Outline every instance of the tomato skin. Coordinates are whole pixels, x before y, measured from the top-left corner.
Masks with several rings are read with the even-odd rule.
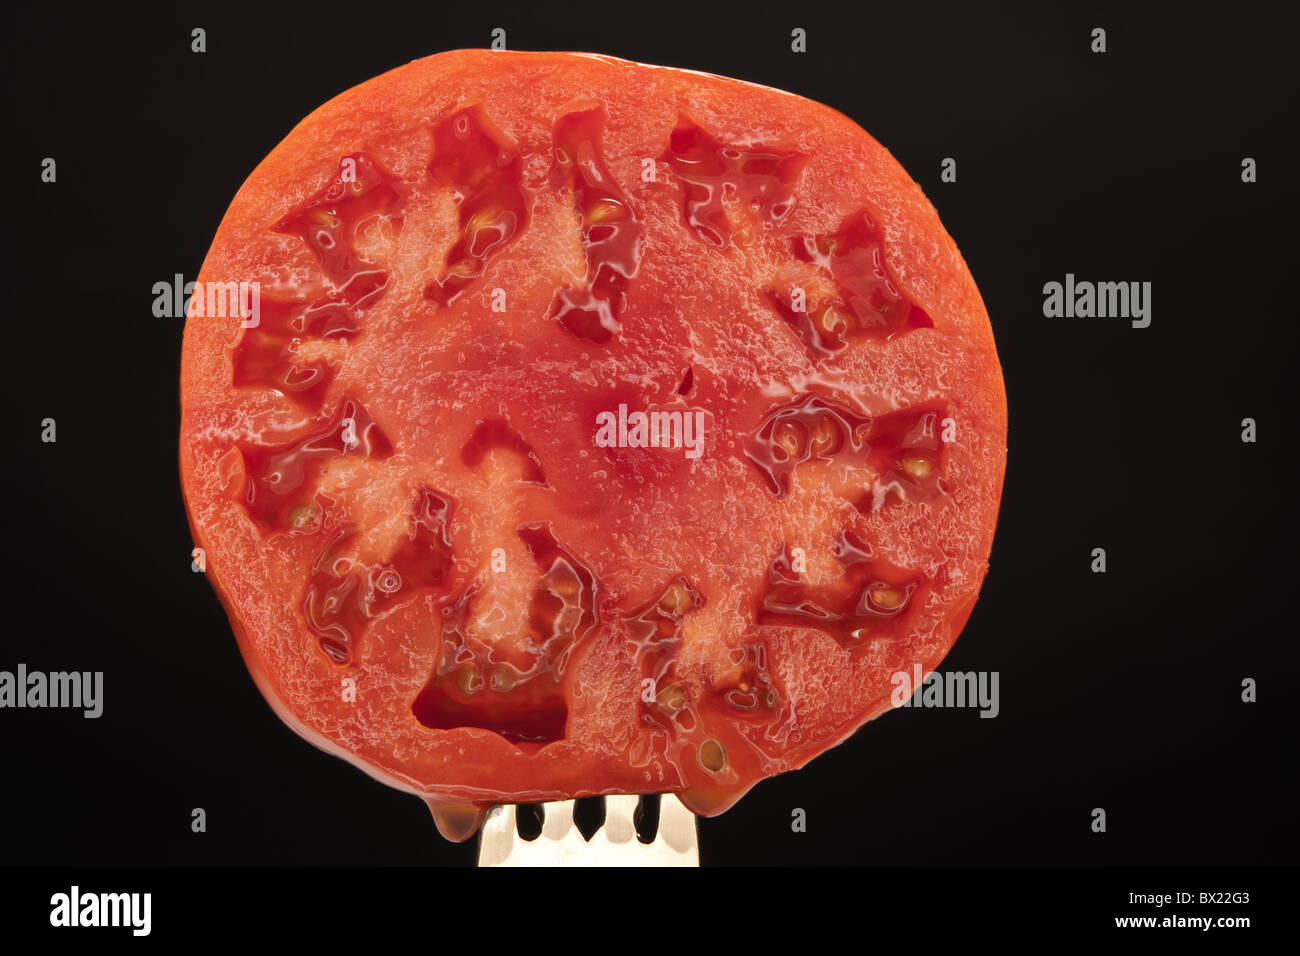
[[[181,476],[192,530],[256,684],[281,718],[304,738],[389,784],[426,797],[449,837],[468,837],[483,806],[605,793],[677,792],[698,814],[720,813],[764,776],[799,767],[890,707],[891,673],[940,663],[971,612],[987,569],[1005,468],[1006,402],[988,315],[962,258],[919,188],[879,144],[837,111],[790,94],[718,77],[582,54],[456,51],[419,60],[349,90],[311,114],[256,168],[229,207],[198,278],[200,283],[251,279],[297,302],[336,334],[313,339],[279,324],[259,338],[235,317],[187,320],[181,370]],[[521,624],[555,604],[567,567],[585,585],[581,636],[534,660],[514,631],[490,658],[448,659],[451,612],[466,595],[464,658],[493,600]],[[329,657],[303,617],[304,590],[327,537],[356,527],[357,644]],[[322,432],[351,399],[386,442],[309,459],[306,504],[263,496],[246,506],[257,464]],[[584,444],[592,422],[620,407],[698,410],[709,425],[701,457]],[[411,516],[424,486],[449,501],[447,566],[412,551],[401,565],[391,560],[402,540],[419,541]],[[509,709],[472,722],[480,681],[537,674],[518,699],[565,710],[532,727]],[[303,347],[327,373],[296,394],[270,366]],[[772,484],[744,449],[759,437],[800,449]],[[798,596],[838,622],[760,613],[766,592]],[[362,186],[348,208],[328,205],[345,157],[359,157]],[[389,600],[373,590],[381,569],[425,568]],[[795,546],[811,552],[807,586],[776,584]],[[834,552],[844,525],[870,544],[871,561]],[[462,680],[462,709],[414,704]],[[877,474],[872,495],[839,486],[844,468]],[[556,156],[585,142],[598,154],[581,173]],[[842,579],[906,605],[857,604]],[[956,437],[932,441],[915,422],[925,412],[934,431],[951,419]],[[808,313],[792,310],[790,290],[806,285],[818,298]],[[840,434],[818,433],[827,416],[798,417],[830,401]],[[743,206],[715,202],[708,185],[726,180]],[[497,547],[511,571],[494,577],[487,564]],[[855,644],[854,630],[903,622]],[[555,549],[519,530],[546,527]],[[506,311],[492,311],[493,290],[506,291]],[[344,676],[355,680],[355,702],[340,693]]]

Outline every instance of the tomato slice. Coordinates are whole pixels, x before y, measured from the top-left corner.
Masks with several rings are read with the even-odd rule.
[[[880,145],[840,113],[797,96],[733,80],[583,54],[456,51],[416,61],[350,90],[311,114],[259,165],[230,205],[199,276],[199,284],[255,283],[257,307],[213,317],[192,304],[181,357],[181,475],[193,532],[253,675],[279,716],[310,741],[427,800],[446,836],[465,839],[489,805],[607,793],[673,792],[700,815],[720,813],[763,777],[800,766],[890,707],[893,674],[937,666],[967,620],[987,569],[1005,467],[1006,401],[989,321],[972,277],[920,189]]]

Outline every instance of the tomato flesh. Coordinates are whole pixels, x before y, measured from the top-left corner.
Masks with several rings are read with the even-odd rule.
[[[719,813],[763,777],[800,766],[890,706],[893,673],[937,665],[967,620],[987,568],[1005,464],[1006,403],[988,318],[964,263],[919,189],[883,148],[847,119],[811,101],[732,80],[584,55],[459,51],[418,61],[344,94],[308,117],[248,179],[219,229],[199,282],[258,282],[259,321],[190,315],[183,344],[181,474],[193,530],[255,679],[277,712],[306,739],[427,800],[446,835],[463,839],[490,804],[622,792],[675,792],[699,814]]]

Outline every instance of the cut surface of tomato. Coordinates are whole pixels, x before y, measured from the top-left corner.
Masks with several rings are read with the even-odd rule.
[[[256,682],[279,715],[306,739],[427,800],[446,836],[465,839],[490,805],[613,793],[675,792],[697,814],[720,813],[764,777],[800,766],[890,707],[895,674],[936,667],[969,617],[987,570],[1005,468],[1006,400],[989,321],[971,274],[920,189],[881,145],[837,111],[790,94],[725,78],[584,54],[458,51],[418,60],[350,90],[310,114],[255,170],[228,208],[200,273],[198,290],[248,282],[254,298],[217,316],[191,304],[182,349],[180,470],[193,534]]]

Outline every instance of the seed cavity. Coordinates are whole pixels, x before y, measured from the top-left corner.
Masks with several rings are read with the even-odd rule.
[[[366,259],[357,252],[354,244],[358,226],[375,216],[394,221],[401,215],[404,197],[397,182],[364,153],[354,153],[341,158],[338,173],[332,184],[318,192],[302,205],[280,219],[274,227],[277,232],[299,236],[316,254],[325,273],[340,291],[342,299],[355,304],[387,279],[379,265]],[[383,274],[383,282],[379,282],[372,276],[376,273]]]
[[[705,604],[705,599],[685,577],[678,577],[666,585],[660,596],[641,611],[623,619],[643,681],[649,680],[651,689],[649,701],[643,693],[640,703],[642,718],[649,725],[673,734],[688,732],[697,724],[695,709],[688,686],[675,673],[675,658],[682,639],[682,622],[685,617]]]
[[[681,185],[684,217],[687,225],[699,239],[723,251],[733,244],[733,230],[724,199],[752,210],[761,224],[770,227],[784,220],[793,209],[793,194],[807,157],[797,152],[762,146],[742,147],[722,143],[681,113],[671,134],[668,147],[658,159],[670,167]]]
[[[746,456],[757,466],[774,498],[783,498],[790,495],[798,466],[810,461],[844,460],[860,469],[866,489],[852,501],[863,512],[878,510],[890,501],[888,490],[901,482],[912,497],[923,498],[937,494],[943,450],[939,427],[947,412],[941,404],[933,403],[872,418],[859,414],[833,399],[809,392],[769,412],[744,447]]]
[[[797,259],[813,265],[835,282],[836,293],[812,305],[797,307],[790,290],[774,287],[767,289],[769,303],[814,355],[825,358],[841,351],[861,337],[887,340],[910,331],[935,326],[931,316],[901,293],[886,265],[883,232],[869,210],[862,209],[846,218],[835,234],[798,236],[791,241],[791,250]]]
[[[481,275],[490,258],[517,238],[529,220],[528,201],[521,185],[522,163],[517,146],[491,122],[480,104],[457,111],[434,126],[434,156],[428,171],[435,185],[452,189],[463,197],[457,206],[461,233],[444,258],[444,266],[437,279],[425,288],[425,298],[444,306],[454,301],[472,281]]]
[[[351,526],[340,528],[318,555],[302,597],[301,609],[308,628],[317,638],[321,648],[335,664],[350,664],[365,629],[377,614],[425,590],[439,588],[445,583],[451,566],[452,552],[448,531],[452,507],[451,500],[433,488],[421,487],[411,514],[408,537],[402,540],[385,563],[365,563],[354,552],[357,530]]]
[[[515,456],[522,466],[522,481],[538,485],[546,485],[540,458],[529,443],[503,419],[489,419],[478,422],[470,438],[461,450],[461,462],[471,468],[478,467],[490,452],[503,451]]]
[[[597,607],[598,584],[588,567],[558,541],[548,524],[531,524],[518,527],[518,534],[538,567],[538,578],[527,615],[525,649],[509,662],[499,660],[496,649],[476,637],[470,626],[482,586],[472,582],[443,611],[439,658],[426,684],[412,704],[412,714],[425,727],[446,730],[468,727],[491,730],[528,752],[565,736],[568,709],[563,680],[571,655],[599,626]],[[471,668],[478,680],[466,684],[466,668]]]
[[[387,280],[386,272],[369,274],[368,279],[377,283],[357,302],[348,301],[345,294],[355,291],[354,284],[311,301],[304,299],[283,300],[266,294],[259,295],[258,324],[245,330],[233,356],[233,385],[237,387],[255,387],[275,390],[305,409],[315,411],[321,406],[336,370],[332,364],[323,360],[304,361],[298,357],[303,343],[310,341],[350,342],[359,334],[360,316],[383,295]]]
[[[571,188],[575,207],[581,216],[583,246],[588,268],[582,286],[560,289],[552,305],[549,316],[578,337],[598,343],[608,342],[621,328],[620,318],[626,306],[628,284],[637,272],[641,256],[643,226],[602,160],[601,141],[604,113],[600,108],[566,114],[556,122],[553,132],[556,160],[551,179],[556,189]]]
[[[756,617],[757,623],[816,628],[831,635],[847,647],[856,647],[877,639],[887,639],[904,633],[913,608],[917,606],[916,596],[926,585],[923,576],[897,568],[872,555],[872,548],[851,532],[841,531],[832,550],[843,568],[841,578],[825,584],[813,585],[792,569],[784,548],[773,558],[758,603]]]
[[[238,446],[244,460],[245,480],[242,495],[242,504],[249,515],[259,524],[264,534],[284,530],[303,530],[312,513],[301,509],[314,508],[303,501],[311,498],[318,472],[328,461],[348,456],[382,460],[392,454],[392,446],[383,432],[362,406],[352,398],[345,398],[333,419],[322,429],[297,440],[277,445],[258,445]]]

